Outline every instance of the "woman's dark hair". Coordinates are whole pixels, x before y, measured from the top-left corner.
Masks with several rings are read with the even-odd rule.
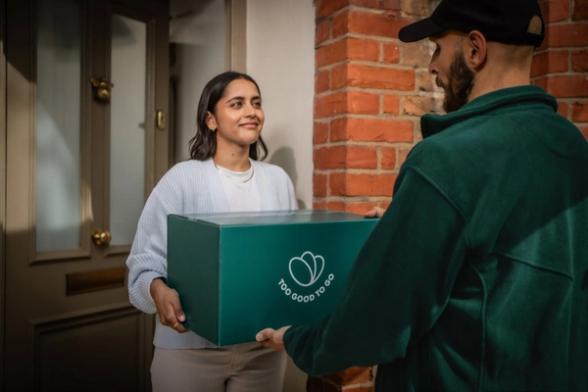
[[[252,82],[260,93],[259,86],[253,78],[246,74],[232,71],[228,71],[220,74],[211,79],[204,88],[199,101],[197,113],[197,130],[195,136],[189,141],[190,157],[196,160],[206,160],[214,156],[217,146],[215,132],[209,129],[206,122],[208,112],[215,113],[215,108],[218,102],[222,97],[227,86],[233,81],[239,79],[243,79]],[[258,140],[249,146],[249,158],[256,160],[262,160],[266,158],[268,154],[268,150],[266,145],[260,135]]]

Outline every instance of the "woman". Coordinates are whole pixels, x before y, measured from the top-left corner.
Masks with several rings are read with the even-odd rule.
[[[235,72],[226,72],[209,80],[202,93],[197,112],[197,132],[190,142],[191,160],[177,164],[164,175],[150,195],[139,220],[137,232],[127,263],[129,270],[128,284],[130,302],[145,313],[158,313],[154,340],[155,350],[151,370],[153,389],[157,391],[210,391],[281,391],[285,366],[285,354],[273,352],[256,343],[250,343],[219,348],[193,332],[185,329],[182,324],[185,319],[177,292],[166,285],[166,217],[170,214],[183,214],[240,211],[287,210],[296,209],[296,201],[291,180],[281,168],[257,160],[261,151],[261,160],[267,156],[267,149],[260,135],[264,121],[259,86],[250,76]]]

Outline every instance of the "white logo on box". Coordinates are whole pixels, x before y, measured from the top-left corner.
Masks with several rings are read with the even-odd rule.
[[[310,251],[306,251],[300,256],[294,257],[290,259],[289,264],[289,271],[292,278],[298,284],[303,287],[307,287],[312,285],[317,282],[321,275],[324,269],[325,262],[323,257],[319,255],[313,255]],[[306,283],[301,282],[293,271],[292,265],[297,263],[305,266],[309,273],[309,281]],[[300,280],[305,280],[303,276]]]
[[[307,288],[316,284],[323,273],[325,266],[325,260],[323,256],[319,255],[315,255],[309,251],[304,251],[302,255],[293,257],[289,260],[288,267],[290,275],[293,281],[303,288]],[[293,301],[301,303],[307,303],[312,302],[326,292],[327,289],[331,284],[335,277],[333,273],[330,273],[318,289],[312,291],[306,294],[300,294],[292,290],[282,277],[278,283],[283,293]]]

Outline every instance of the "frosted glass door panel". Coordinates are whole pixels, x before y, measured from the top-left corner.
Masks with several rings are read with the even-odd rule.
[[[39,0],[38,5],[37,57],[36,62],[37,77],[36,100],[36,247],[38,252],[79,249],[80,245],[80,224],[81,216],[80,199],[80,96],[81,54],[80,10],[77,2],[70,0]]]
[[[138,219],[144,203],[145,169],[145,158],[146,54],[146,27],[145,23],[119,15],[112,15],[112,39],[111,70],[113,86],[111,104],[110,153],[110,229],[112,236],[111,245],[126,245],[132,243]]]

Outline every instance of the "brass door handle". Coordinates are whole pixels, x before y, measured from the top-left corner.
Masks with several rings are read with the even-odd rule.
[[[96,246],[103,247],[107,247],[109,244],[112,238],[110,231],[97,229],[92,235],[92,240]]]
[[[156,127],[160,130],[161,130],[165,129],[166,125],[166,117],[165,112],[162,111],[164,110],[157,110],[156,113]]]
[[[111,89],[114,85],[109,81],[104,78],[90,78],[90,82],[94,90],[95,98],[99,101],[106,103],[110,101],[111,93]]]

